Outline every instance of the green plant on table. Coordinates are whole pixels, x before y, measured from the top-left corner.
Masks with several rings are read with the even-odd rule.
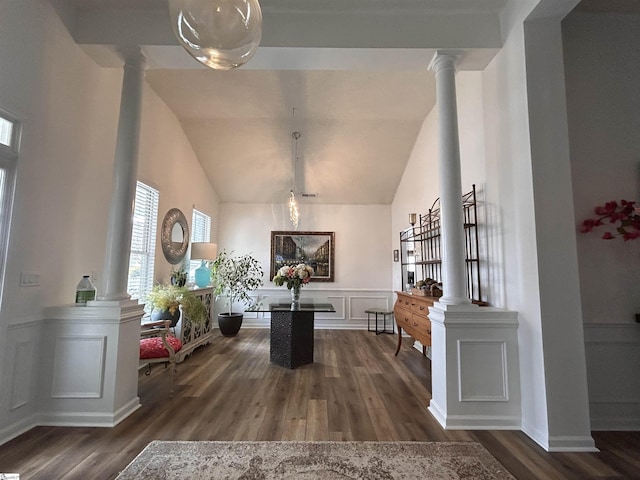
[[[172,285],[157,284],[152,287],[151,291],[147,293],[146,302],[150,309],[167,310],[173,315],[182,306],[183,313],[194,323],[204,323],[207,318],[207,312],[206,308],[200,299],[190,290],[186,287],[182,286]]]

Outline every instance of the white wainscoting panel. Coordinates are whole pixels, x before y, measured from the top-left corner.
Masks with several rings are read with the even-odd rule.
[[[391,311],[393,307],[390,307],[390,300],[388,295],[355,295],[350,297],[350,315],[351,319],[363,320],[367,320],[367,316],[365,310],[374,308],[388,310],[386,311]]]
[[[458,340],[458,363],[459,401],[508,401],[507,350],[506,342],[501,340]],[[482,366],[491,366],[490,370],[482,367]]]
[[[3,358],[1,364],[0,378],[2,382],[0,386],[0,444],[18,436],[36,425],[36,416],[38,412],[38,384],[41,379],[40,362],[42,319],[25,318],[15,319],[16,323],[8,325],[4,335],[0,331],[0,354]]]
[[[584,324],[585,348],[590,407],[591,423],[592,430],[640,430],[640,383],[638,369],[640,365],[640,323],[629,323],[625,324]]]
[[[306,297],[317,297],[326,298],[333,306],[336,312],[319,312],[315,314],[315,329],[349,329],[354,330],[367,329],[367,315],[364,311],[370,308],[381,308],[392,311],[395,296],[392,290],[344,289],[335,289],[317,286],[312,287],[306,286],[301,289],[301,301]],[[257,290],[253,298],[265,305],[275,298],[282,299],[290,298],[290,291],[283,287],[279,288],[262,288]],[[245,312],[242,328],[270,328],[270,313]],[[216,315],[223,308],[222,301],[217,301],[215,308]],[[234,311],[242,311],[243,305],[234,306]]]
[[[28,404],[33,395],[31,391],[32,379],[32,372],[34,372],[35,358],[35,341],[32,339],[17,342],[15,348],[13,376],[12,381],[10,410],[14,410]]]
[[[105,365],[106,336],[91,336],[80,335],[76,336],[61,336],[56,338],[55,345],[53,374],[51,398],[101,398],[103,394]]]

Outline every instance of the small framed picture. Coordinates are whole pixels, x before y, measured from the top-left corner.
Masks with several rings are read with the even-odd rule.
[[[399,250],[395,249],[397,250],[393,250],[393,258],[394,262],[398,262],[399,260]]]

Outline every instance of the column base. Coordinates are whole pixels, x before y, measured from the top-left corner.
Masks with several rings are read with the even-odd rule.
[[[118,423],[139,408],[138,379],[140,324],[145,308],[136,301],[93,301],[87,306],[64,306],[48,308],[46,312],[45,332],[47,348],[42,351],[42,373],[47,380],[42,382],[40,397],[43,401],[39,419],[47,425],[112,426]]]
[[[516,312],[470,304],[460,305],[444,305],[438,302],[430,310],[432,333],[432,399],[428,410],[444,429],[487,429],[521,429],[521,414],[517,331],[518,325]]]

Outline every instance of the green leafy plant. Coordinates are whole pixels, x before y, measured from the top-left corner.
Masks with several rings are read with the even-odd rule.
[[[204,323],[207,318],[207,311],[201,300],[191,291],[188,288],[174,285],[155,284],[146,296],[146,303],[150,309],[167,310],[173,315],[181,305],[184,314],[189,318],[192,323]]]
[[[182,265],[171,270],[170,279],[172,285],[179,286],[183,286],[187,283],[188,272],[186,268]]]
[[[211,274],[216,300],[223,296],[227,299],[228,311],[229,316],[232,312],[232,307],[235,302],[241,302],[248,307],[252,305],[253,301],[249,294],[263,284],[263,271],[261,263],[251,255],[247,254],[239,256],[232,256],[233,252],[227,252],[223,249],[218,255],[211,268]]]

